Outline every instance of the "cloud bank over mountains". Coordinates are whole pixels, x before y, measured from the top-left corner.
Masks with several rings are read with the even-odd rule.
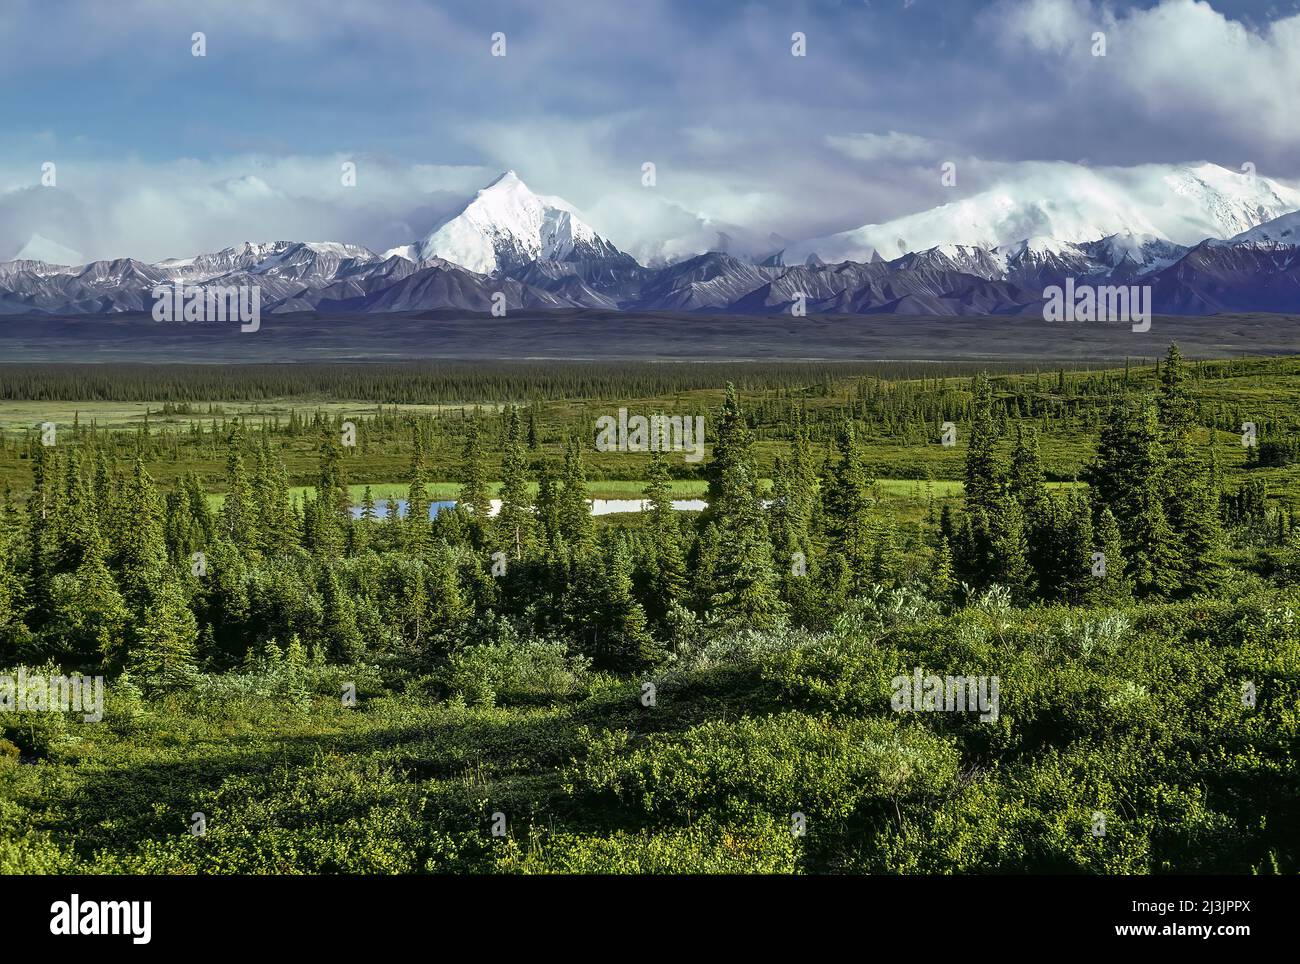
[[[658,0],[613,8],[572,0],[544,5],[489,0],[463,9],[412,0],[373,5],[281,0],[274,18],[252,0],[121,0],[110,9],[89,0],[69,0],[60,8],[64,30],[50,31],[45,3],[13,0],[0,28],[0,107],[7,149],[0,156],[0,259],[11,258],[38,237],[88,258],[134,257],[150,262],[267,238],[340,238],[382,251],[423,236],[494,175],[514,167],[538,190],[568,199],[612,242],[644,262],[673,261],[716,247],[746,253],[881,224],[981,195],[1060,164],[1103,171],[1208,161],[1235,172],[1246,163],[1281,185],[1300,185],[1300,12],[1241,0],[1092,3],[1087,0],[1000,0],[988,3],[813,3],[797,8],[772,0],[740,5]],[[208,56],[191,57],[192,32],[206,33]],[[46,162],[57,164],[57,188],[38,186]],[[344,161],[357,163],[356,187],[339,184]],[[494,30],[507,35],[507,56],[489,54]],[[807,56],[790,55],[795,30],[807,37]],[[656,185],[642,186],[642,164],[656,164]],[[955,164],[955,185],[939,181],[943,162]],[[1106,56],[1092,55],[1097,31],[1106,35]]]
[[[1294,238],[1300,194],[1264,178],[1205,164],[1189,167],[1149,166],[1136,189],[1121,179],[1098,181],[1078,166],[1045,202],[1040,181],[1029,180],[906,218],[810,241],[805,261],[789,263],[782,249],[757,262],[717,250],[667,264],[643,265],[597,231],[565,199],[533,193],[514,171],[503,172],[425,235],[380,254],[345,240],[256,242],[152,264],[129,258],[60,265],[45,259],[75,256],[42,236],[33,236],[17,261],[0,262],[0,315],[110,315],[234,292],[280,315],[451,311],[455,312],[575,310],[765,314],[851,314],[974,315],[1034,313],[1052,290],[1074,291],[1076,281],[1129,297],[1141,285],[1146,323],[1152,306],[1160,313],[1293,312],[1300,306],[1300,247]],[[900,256],[885,258],[880,251],[896,239]],[[1030,227],[1052,231],[1009,241]],[[1196,242],[1187,246],[1169,239],[1170,232]]]

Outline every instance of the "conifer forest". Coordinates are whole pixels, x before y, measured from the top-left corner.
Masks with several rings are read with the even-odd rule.
[[[8,365],[0,380],[0,874],[759,873],[763,874],[1168,873],[1297,874],[1300,860],[1300,359],[1185,359],[1174,344],[1163,357],[1120,363],[305,363],[286,366]],[[80,703],[60,707],[58,681],[85,681]],[[46,712],[29,712],[34,680],[48,681]]]

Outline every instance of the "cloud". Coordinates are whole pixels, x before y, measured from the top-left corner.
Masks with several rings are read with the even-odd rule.
[[[1204,142],[1217,142],[1243,160],[1284,159],[1294,174],[1300,128],[1300,13],[1275,19],[1259,28],[1234,20],[1202,0],[1165,0],[1152,6],[1118,13],[1086,0],[1016,0],[997,7],[991,22],[1013,54],[1036,53],[1063,79],[1071,80],[1060,107],[1111,119],[1116,138],[1145,134],[1144,140],[1167,130],[1184,140],[1190,131]],[[1093,56],[1093,33],[1105,34],[1106,55]],[[1149,125],[1146,133],[1136,130],[1139,123]]]
[[[860,133],[845,135],[827,135],[826,144],[853,159],[864,161],[893,160],[935,162],[942,154],[942,145],[934,140],[916,135],[890,130],[886,134]]]
[[[993,4],[799,4],[762,0],[730,5],[671,0],[602,5],[583,0],[482,0],[470,6],[403,0],[374,4],[279,0],[272,18],[259,0],[64,0],[55,31],[44,0],[9,0],[0,29],[0,258],[37,234],[92,256],[180,257],[249,239],[349,240],[379,249],[414,239],[502,170],[514,167],[535,191],[565,197],[611,240],[644,257],[670,257],[712,246],[726,232],[735,250],[770,251],[772,233],[796,240],[886,221],[987,189],[1025,163],[1058,161],[1116,167],[1210,159],[1236,170],[1248,160],[1266,177],[1300,177],[1300,17],[1272,14],[1249,23],[1232,15],[1240,0],[1146,0],[1001,0]],[[59,163],[59,188],[31,191],[46,160]],[[339,165],[350,158],[359,163],[357,188],[339,186]],[[490,35],[500,29],[509,38],[506,58],[490,56]],[[190,57],[190,34],[207,33],[209,57]],[[957,188],[941,186],[937,166],[957,162]],[[807,34],[807,57],[791,56],[790,35]],[[1092,33],[1107,34],[1107,57],[1091,56]],[[641,165],[656,163],[658,185],[641,186]]]
[[[278,157],[242,155],[212,160],[186,159],[164,162],[80,158],[59,163],[56,187],[38,187],[39,163],[0,162],[0,185],[28,179],[29,185],[0,193],[0,259],[10,257],[36,233],[94,259],[130,256],[147,262],[211,251],[247,240],[348,240],[381,250],[422,234],[492,176],[486,168],[400,164],[390,159],[348,155]],[[342,165],[346,160],[357,164],[357,187],[342,186]]]
[[[1094,12],[1087,0],[1019,0],[1019,2],[1004,4],[998,15],[1006,39],[1014,43],[1025,43],[1041,53],[1057,54],[1090,49],[1092,33],[1102,26],[1102,15]]]

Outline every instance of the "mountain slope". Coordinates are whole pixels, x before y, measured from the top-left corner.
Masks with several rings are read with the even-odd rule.
[[[949,243],[991,249],[1037,236],[1078,244],[1117,234],[1147,235],[1181,244],[1195,244],[1208,237],[1228,237],[1300,207],[1300,192],[1262,177],[1235,173],[1213,164],[1179,166],[1151,165],[1122,169],[1092,169],[1073,164],[1047,163],[1026,166],[1027,174],[970,197],[880,224],[873,224],[791,246],[784,255],[788,263],[815,253],[826,261],[845,260],[868,261],[876,250],[892,257]]]
[[[1283,244],[1300,245],[1300,211],[1294,211],[1249,229],[1221,243],[1228,245],[1255,242],[1274,242]]]
[[[1122,172],[1142,190],[1117,190],[1114,172],[1106,177],[1071,165],[1043,165],[1056,178],[1064,168],[1085,173],[1070,182],[1085,196],[1032,197],[1022,183],[1018,196],[985,194],[874,228],[894,230],[904,222],[956,236],[973,233],[993,236],[1043,221],[1083,239],[1032,233],[995,246],[951,240],[884,259],[873,243],[861,260],[825,260],[815,250],[795,259],[773,256],[760,262],[716,251],[653,267],[643,266],[599,236],[561,200],[534,195],[512,171],[501,176],[422,241],[382,256],[358,245],[339,242],[247,242],[221,251],[149,265],[127,258],[72,266],[31,259],[0,263],[0,313],[103,314],[149,310],[156,285],[258,286],[263,313],[490,311],[499,292],[507,309],[657,311],[773,315],[801,308],[810,314],[887,313],[953,316],[1041,311],[1042,291],[1070,279],[1092,285],[1151,284],[1156,312],[1181,314],[1232,311],[1300,312],[1300,213],[1291,210],[1255,224],[1279,206],[1300,201],[1295,192],[1208,165]],[[1151,229],[1161,225],[1213,226],[1216,232],[1188,248]],[[1099,235],[1119,211],[1128,228]]]
[[[37,234],[33,234],[24,246],[14,257],[13,261],[34,261],[60,265],[75,265],[84,263],[84,259],[79,252]]]
[[[562,199],[535,195],[513,171],[507,171],[478,193],[460,213],[441,223],[422,240],[387,252],[418,261],[439,258],[483,274],[518,267],[534,260],[573,260],[628,257],[579,218],[576,211]]]
[[[1158,311],[1179,314],[1209,314],[1228,311],[1300,312],[1300,246],[1264,241],[1227,245],[1206,241],[1194,248],[1177,263],[1145,280],[1152,285],[1153,301]]]

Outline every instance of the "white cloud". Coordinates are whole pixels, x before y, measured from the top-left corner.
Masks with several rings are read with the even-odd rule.
[[[829,135],[825,138],[827,145],[856,160],[868,161],[887,160],[918,161],[940,161],[943,150],[941,143],[921,136],[891,130],[884,134],[862,133],[843,135]]]
[[[1090,51],[1092,43],[1091,34],[1104,26],[1101,12],[1095,12],[1087,0],[1019,0],[1004,4],[999,14],[1001,27],[1006,38],[1014,42],[1023,42],[1042,52],[1065,53],[1081,49]]]
[[[456,6],[413,0],[341,4],[318,0],[280,0],[271,19],[262,0],[66,0],[51,31],[47,0],[10,0],[0,21],[0,75],[12,91],[38,80],[39,111],[0,91],[0,259],[38,235],[93,256],[182,257],[249,239],[348,240],[381,249],[422,236],[440,216],[506,168],[516,168],[534,190],[567,198],[605,236],[640,257],[677,256],[713,246],[722,231],[739,250],[770,251],[769,232],[796,240],[884,222],[985,190],[1027,161],[1080,161],[1115,167],[1206,158],[1235,170],[1246,160],[1271,178],[1300,175],[1300,16],[1247,25],[1194,1],[1001,0],[995,6],[931,5],[924,28],[894,5],[807,5],[796,17],[810,39],[807,59],[789,56],[790,10],[765,2],[708,12],[689,0],[649,0],[629,6],[553,0],[543,7],[506,0]],[[189,34],[207,30],[210,60],[200,64],[188,55]],[[41,161],[59,161],[59,189],[36,189]],[[488,35],[499,27],[509,34],[509,57],[489,58]],[[357,188],[339,186],[339,164],[350,158],[359,163]],[[958,164],[957,188],[941,186],[937,166],[948,159]],[[659,185],[648,190],[639,183],[643,161],[657,163]],[[1091,57],[1092,32],[1107,32],[1107,57]],[[125,51],[149,53],[147,73]]]
[[[487,168],[399,164],[391,159],[336,155],[275,157],[243,155],[206,161],[191,159],[164,162],[71,158],[59,162],[57,187],[37,187],[40,167],[38,161],[0,160],[0,183],[10,187],[0,194],[0,259],[10,257],[36,235],[81,251],[90,259],[131,256],[147,262],[211,251],[247,240],[346,240],[380,249],[410,240],[495,174]],[[342,186],[342,164],[349,159],[357,164],[357,186]]]
[[[1260,29],[1225,16],[1203,0],[1164,0],[1149,8],[1136,8],[1119,15],[1087,0],[1015,0],[999,6],[993,16],[996,31],[1013,47],[1027,47],[1043,55],[1073,84],[1079,106],[1116,117],[1116,137],[1124,137],[1123,121],[1135,109],[1158,127],[1175,127],[1209,136],[1218,133],[1235,143],[1252,141],[1264,147],[1293,147],[1300,139],[1300,14],[1273,20]],[[1092,33],[1099,30],[1106,34],[1106,56],[1092,55]]]

